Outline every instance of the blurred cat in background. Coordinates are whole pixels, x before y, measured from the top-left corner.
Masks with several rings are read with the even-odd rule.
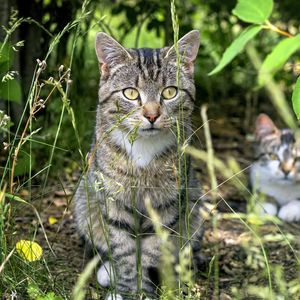
[[[251,165],[250,178],[252,186],[257,192],[266,195],[266,202],[259,205],[263,208],[264,213],[271,215],[276,215],[281,219],[289,222],[300,221],[300,147],[296,144],[294,132],[289,129],[278,129],[273,122],[270,117],[265,114],[260,114],[256,121],[256,161]],[[275,201],[272,202],[267,199],[273,198]]]

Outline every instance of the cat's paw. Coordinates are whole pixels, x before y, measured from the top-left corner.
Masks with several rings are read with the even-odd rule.
[[[260,204],[260,203],[256,205],[256,209],[255,210],[262,216],[266,215],[275,216],[277,213],[277,206],[274,204],[269,202],[265,202]]]
[[[105,300],[123,300],[122,296],[118,294],[113,293],[109,293],[108,295],[107,293]]]
[[[103,263],[97,272],[97,280],[101,287],[108,287],[113,284],[113,274],[111,265],[108,261],[104,263]],[[116,299],[120,300],[117,298],[116,298]]]
[[[296,200],[294,200],[281,207],[278,214],[278,217],[283,220],[289,222],[300,221],[300,201]]]

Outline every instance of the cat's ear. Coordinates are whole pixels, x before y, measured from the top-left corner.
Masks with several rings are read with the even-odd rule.
[[[190,64],[192,65],[197,57],[198,51],[200,44],[200,34],[198,30],[192,30],[181,38],[177,43],[178,51],[181,57],[185,63]],[[166,59],[175,60],[176,62],[176,59],[177,55],[175,46],[173,45],[167,52],[165,56]]]
[[[256,124],[256,139],[259,140],[260,140],[271,134],[275,134],[279,133],[279,130],[275,125],[269,116],[265,114],[261,114],[257,117]]]
[[[97,33],[96,38],[95,47],[98,60],[101,66],[101,71],[104,72],[108,72],[110,68],[127,60],[132,58],[128,51],[115,40],[104,32],[99,32],[101,33]]]

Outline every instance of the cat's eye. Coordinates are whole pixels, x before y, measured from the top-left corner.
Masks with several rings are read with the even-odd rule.
[[[277,155],[273,153],[269,153],[269,155],[268,153],[269,159],[274,160],[279,160],[279,159],[278,155]]]
[[[139,92],[136,89],[132,88],[127,88],[123,90],[123,94],[127,99],[132,100],[137,100],[139,96]]]
[[[169,100],[173,98],[177,95],[178,90],[177,88],[173,86],[168,86],[170,87],[166,87],[162,92],[162,97],[167,100]]]

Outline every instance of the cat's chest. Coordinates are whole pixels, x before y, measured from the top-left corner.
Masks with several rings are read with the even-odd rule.
[[[162,203],[167,200],[172,198],[177,197],[178,190],[177,181],[176,155],[175,154],[168,157],[164,156],[156,158],[150,162],[147,168],[140,168],[131,164],[129,159],[125,157],[116,159],[112,159],[102,166],[105,171],[104,180],[105,190],[109,195],[113,195],[114,199],[126,202],[128,203],[134,199],[138,199],[138,201],[142,201],[148,197],[153,202],[157,204]]]
[[[144,138],[131,139],[120,130],[116,129],[111,133],[111,137],[112,141],[126,151],[128,158],[128,163],[138,168],[146,168],[151,162],[155,160],[163,153],[168,149],[172,147],[176,147],[176,142],[173,135],[169,133],[164,133],[158,134]]]
[[[159,190],[161,193],[165,190],[173,189],[176,187],[177,177],[177,171],[176,167],[171,160],[164,161],[163,157],[160,159],[156,159],[154,163],[153,160],[146,169],[134,169],[128,171],[128,176],[121,176],[120,179],[122,178],[127,188],[135,189],[139,191],[145,191],[152,194]]]

